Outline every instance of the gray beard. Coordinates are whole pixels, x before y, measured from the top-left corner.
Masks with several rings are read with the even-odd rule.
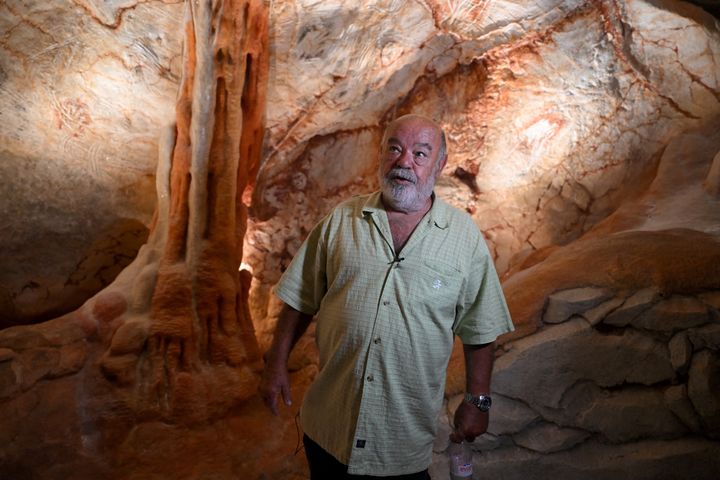
[[[421,210],[425,206],[428,199],[431,195],[434,187],[437,172],[435,169],[424,184],[417,183],[406,185],[398,185],[393,183],[390,177],[395,171],[391,170],[386,177],[380,176],[383,198],[387,205],[394,210],[405,212],[415,212]],[[409,179],[417,181],[416,177],[410,171]]]

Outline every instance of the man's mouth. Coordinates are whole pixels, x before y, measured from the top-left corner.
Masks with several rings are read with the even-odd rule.
[[[391,181],[397,184],[404,185],[408,185],[413,184],[416,182],[411,173],[405,173],[401,171],[392,171],[388,174],[387,178]]]
[[[410,180],[400,177],[393,177],[391,180],[399,184],[409,185],[415,183]]]

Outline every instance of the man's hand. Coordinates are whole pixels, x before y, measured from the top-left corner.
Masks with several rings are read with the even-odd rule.
[[[277,416],[279,414],[278,407],[278,395],[282,395],[284,403],[289,407],[292,403],[287,367],[274,367],[266,364],[259,387],[259,392],[265,404],[269,407],[273,414]]]
[[[302,313],[285,304],[281,310],[272,344],[264,356],[265,367],[258,390],[264,402],[270,409],[274,415],[278,415],[277,396],[281,395],[286,405],[291,405],[291,398],[287,365],[290,352],[295,344],[305,331],[312,320],[312,315]]]
[[[475,406],[468,403],[466,401],[462,401],[456,410],[454,417],[454,424],[455,428],[450,437],[451,441],[458,443],[463,441],[472,442],[477,436],[481,435],[487,431],[489,419],[489,412],[483,412]]]

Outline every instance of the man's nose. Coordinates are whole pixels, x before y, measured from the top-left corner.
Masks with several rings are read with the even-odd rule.
[[[411,168],[414,161],[411,150],[404,150],[399,157],[395,163],[398,166],[402,168]]]

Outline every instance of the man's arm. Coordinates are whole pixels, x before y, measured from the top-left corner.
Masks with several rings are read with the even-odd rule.
[[[265,366],[259,388],[259,392],[265,404],[270,408],[274,415],[278,415],[277,396],[281,394],[286,405],[291,405],[291,397],[287,366],[288,359],[292,349],[312,321],[312,315],[302,313],[285,304],[280,313],[271,348],[264,354]]]
[[[480,345],[463,345],[466,375],[466,392],[475,395],[490,395],[490,384],[494,355],[494,342]],[[489,412],[483,412],[478,408],[463,400],[458,407],[455,413],[454,420],[455,429],[451,435],[451,441],[458,443],[462,441],[472,441],[478,436],[486,432],[488,426]]]

